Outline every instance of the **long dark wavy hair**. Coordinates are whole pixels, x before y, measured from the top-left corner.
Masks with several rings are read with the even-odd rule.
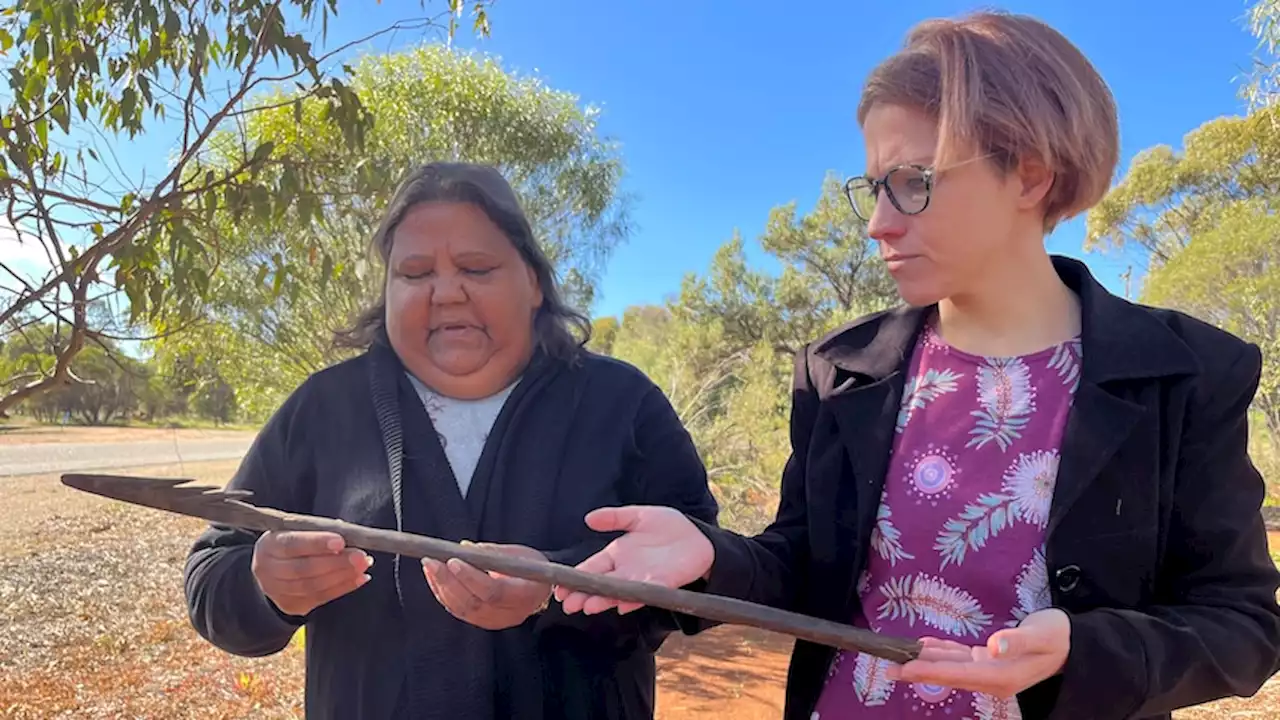
[[[573,363],[580,357],[583,347],[591,337],[591,322],[586,315],[572,308],[564,301],[553,267],[534,237],[532,229],[513,190],[498,170],[489,166],[464,163],[431,163],[412,170],[402,181],[372,239],[372,249],[383,265],[384,279],[376,301],[359,314],[353,325],[335,333],[334,344],[338,348],[367,349],[376,344],[389,344],[385,324],[386,306],[385,276],[393,242],[394,231],[410,208],[425,202],[464,202],[480,208],[492,222],[500,228],[535,274],[544,299],[534,318],[534,345],[549,357]]]

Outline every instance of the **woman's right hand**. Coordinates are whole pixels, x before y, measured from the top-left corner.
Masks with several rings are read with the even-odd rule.
[[[283,613],[303,617],[313,609],[363,586],[370,578],[365,572],[373,563],[373,558],[358,548],[347,548],[341,535],[328,532],[300,531],[268,532],[261,536],[255,544],[251,565],[253,574],[264,593]]]
[[[599,532],[625,532],[602,550],[577,566],[579,570],[629,580],[653,583],[673,588],[679,588],[708,575],[714,561],[714,549],[707,537],[682,513],[670,507],[650,506],[625,506],[595,510],[586,516],[586,525]],[[555,593],[565,613],[583,612],[594,615],[615,606],[621,614],[630,612],[643,606],[557,587]]]

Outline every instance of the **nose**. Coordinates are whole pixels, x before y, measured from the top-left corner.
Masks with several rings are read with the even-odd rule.
[[[906,233],[907,217],[895,207],[885,191],[878,193],[875,207],[867,226],[868,235],[874,240],[881,241],[898,238]]]
[[[433,281],[431,289],[431,303],[437,305],[455,304],[466,302],[468,297],[462,279],[457,274],[439,274]]]

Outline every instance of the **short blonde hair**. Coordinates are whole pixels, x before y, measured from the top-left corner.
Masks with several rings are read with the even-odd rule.
[[[867,78],[858,110],[859,125],[874,104],[890,104],[918,108],[938,120],[940,141],[935,162],[941,166],[964,159],[957,156],[965,151],[988,155],[1006,172],[1028,157],[1044,163],[1056,176],[1045,203],[1045,230],[1090,208],[1106,194],[1117,165],[1119,148],[1117,113],[1112,93],[1089,60],[1063,35],[1035,18],[1000,12],[978,12],[956,20],[936,19],[919,23],[908,33],[903,49],[880,64]]]

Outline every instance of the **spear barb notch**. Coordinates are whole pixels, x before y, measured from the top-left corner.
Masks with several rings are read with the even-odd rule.
[[[728,597],[598,575],[553,562],[506,555],[483,547],[386,529],[369,527],[336,519],[292,513],[249,504],[250,491],[229,490],[183,478],[156,478],[118,475],[70,473],[60,479],[68,487],[120,501],[207,520],[214,523],[255,531],[319,531],[340,534],[349,547],[446,562],[455,557],[479,569],[689,615],[720,623],[749,626],[848,651],[861,652],[900,664],[918,658],[923,646],[916,641],[882,635],[864,629]]]

